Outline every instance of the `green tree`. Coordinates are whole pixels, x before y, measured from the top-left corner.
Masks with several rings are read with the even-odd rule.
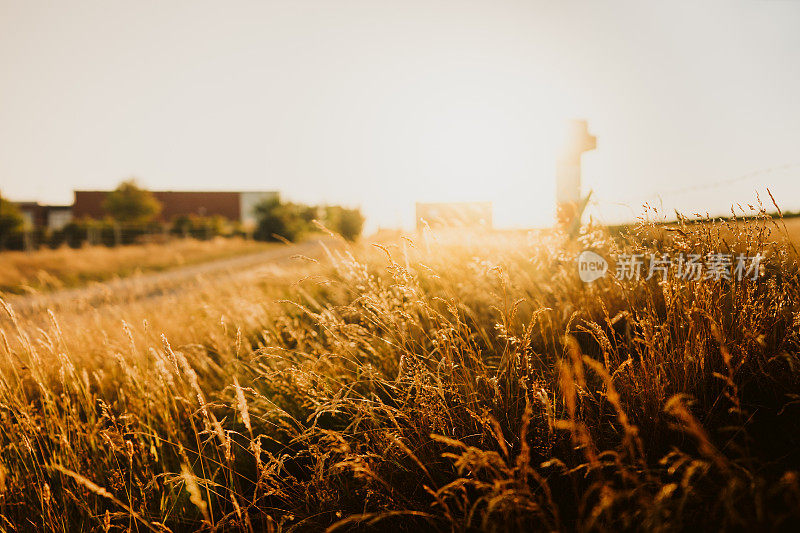
[[[134,179],[121,182],[116,189],[108,194],[103,204],[103,208],[111,218],[120,223],[133,224],[143,224],[154,220],[161,211],[162,205],[151,192],[139,187]]]
[[[4,245],[8,238],[10,236],[21,231],[24,225],[24,219],[21,213],[15,204],[0,196],[0,245]]]

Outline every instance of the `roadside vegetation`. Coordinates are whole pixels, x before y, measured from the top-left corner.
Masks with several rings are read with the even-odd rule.
[[[66,247],[54,249],[43,249],[33,252],[7,251],[0,253],[0,291],[15,294],[36,291],[46,291],[83,285],[89,282],[106,280],[118,277],[125,277],[138,273],[160,271],[181,266],[241,255],[269,249],[271,244],[238,238],[216,238],[211,240],[175,239],[160,243],[141,244],[114,248],[103,246],[87,246],[77,249]]]
[[[255,209],[258,222],[253,237],[258,240],[278,242],[294,242],[313,233],[318,233],[322,230],[334,232],[348,241],[354,241],[362,234],[364,218],[359,209],[353,208],[346,208],[334,205],[320,206],[314,206],[288,202],[284,202],[277,198],[257,205]]]
[[[536,236],[473,235],[465,240],[403,239],[386,246],[352,245],[322,261],[300,259],[295,267],[280,267],[256,282],[227,280],[190,293],[76,313],[18,315],[8,307],[1,322],[0,441],[0,527],[10,531],[495,531],[662,531],[790,529],[800,518],[800,287],[794,255],[789,252],[783,223],[762,213],[751,225],[676,224],[657,239],[636,236],[648,226],[613,240],[603,228],[587,227],[575,243],[555,234]],[[601,279],[587,285],[579,280],[573,259],[584,248],[608,257],[622,254],[734,252],[766,256],[758,279]]]
[[[0,196],[0,250],[27,251],[65,247],[77,248],[100,245],[112,247],[158,242],[180,237],[207,240],[218,237],[245,238],[271,242],[295,242],[324,230],[333,231],[349,241],[355,241],[363,232],[364,218],[359,208],[350,208],[337,205],[309,205],[285,201],[277,196],[262,202],[254,207],[254,221],[231,220],[217,214],[186,213],[167,220],[161,214],[163,206],[153,193],[139,186],[134,178],[120,183],[102,202],[103,216],[99,218],[84,217],[76,218],[58,228],[27,224],[18,206]]]

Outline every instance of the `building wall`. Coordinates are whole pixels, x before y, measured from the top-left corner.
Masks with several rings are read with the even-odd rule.
[[[22,216],[23,220],[23,230],[30,230],[36,226],[35,215],[29,210],[21,209],[20,212]]]
[[[279,194],[274,191],[267,191],[265,192],[244,192],[240,193],[240,209],[241,217],[240,221],[248,228],[253,228],[257,222],[254,209],[260,203],[266,200],[278,199]]]
[[[277,192],[206,192],[184,191],[153,191],[153,194],[162,205],[161,220],[168,221],[178,216],[189,215],[211,216],[218,215],[231,220],[244,222],[253,221],[252,209],[257,203],[265,198],[277,196]],[[105,216],[103,203],[109,191],[74,191],[75,197],[73,212],[75,218],[89,217],[94,218],[101,218]]]
[[[41,205],[35,202],[18,202],[17,205],[25,221],[25,229],[29,230],[35,227],[46,227],[52,230],[61,230],[72,218],[70,206]]]
[[[68,207],[60,207],[53,209],[52,207],[48,212],[47,225],[50,230],[57,231],[63,229],[72,219],[72,210]]]
[[[177,191],[154,191],[154,195],[162,204],[163,208],[160,216],[162,220],[169,221],[177,216],[186,215],[214,216],[218,215],[231,220],[240,220],[241,215],[239,198],[240,192],[199,192]]]
[[[79,191],[74,191],[73,214],[74,218],[78,219],[87,217],[94,218],[103,218],[105,215],[102,205],[108,192],[104,191]]]

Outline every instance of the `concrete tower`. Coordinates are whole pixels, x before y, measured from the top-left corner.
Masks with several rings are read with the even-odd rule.
[[[564,143],[557,158],[556,175],[557,220],[560,226],[572,234],[579,227],[582,214],[590,195],[583,197],[581,193],[581,156],[584,152],[596,149],[596,137],[590,134],[588,130],[588,124],[586,120],[570,120],[568,125]]]

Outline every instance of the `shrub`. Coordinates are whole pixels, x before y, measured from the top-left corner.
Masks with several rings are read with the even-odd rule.
[[[182,215],[174,218],[170,226],[170,233],[174,235],[179,235],[185,237],[191,237],[202,240],[210,239],[217,236],[228,235],[232,233],[231,222],[219,215],[208,216],[190,215]]]
[[[351,209],[338,206],[327,206],[326,211],[325,224],[327,228],[334,232],[339,234],[350,242],[354,241],[361,235],[365,218],[359,209]]]
[[[311,222],[315,217],[315,208],[298,204],[283,202],[277,198],[266,200],[255,207],[255,211],[257,219],[257,225],[254,235],[254,239],[266,241],[288,241],[293,242],[297,240],[304,234],[312,230]]]
[[[0,250],[7,245],[7,241],[23,229],[24,221],[23,217],[16,205],[0,196]]]

